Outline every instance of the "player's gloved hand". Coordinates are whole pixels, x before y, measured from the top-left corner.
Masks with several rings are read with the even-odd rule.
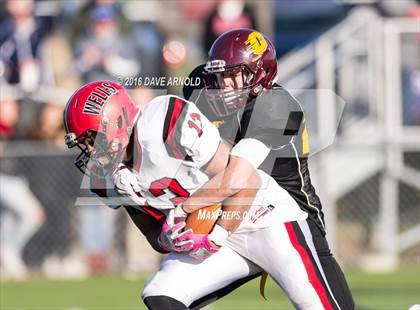
[[[200,261],[202,261],[219,251],[220,247],[215,245],[210,242],[209,237],[209,235],[205,234],[195,234],[191,233],[188,237],[189,240],[193,240],[194,244],[193,248],[191,250],[188,254],[192,257]]]
[[[185,221],[174,224],[174,212],[175,211],[171,210],[167,218],[163,224],[161,232],[158,238],[158,242],[161,248],[169,252],[173,251],[178,252],[186,252],[190,251],[193,247],[194,243],[195,242],[187,237],[192,233],[191,229],[181,232],[186,225]]]
[[[112,175],[113,185],[114,183],[114,188],[118,194],[129,198],[135,204],[140,205],[144,205],[146,202],[145,198],[141,197],[140,191],[141,191],[138,178],[138,174],[132,171],[127,167],[123,164],[119,164],[117,169]]]
[[[219,251],[225,240],[229,236],[229,232],[224,228],[220,225],[216,224],[211,233],[207,235],[208,234],[196,234],[190,233],[187,235],[188,239],[194,241],[194,246],[188,254],[198,260],[202,261]]]

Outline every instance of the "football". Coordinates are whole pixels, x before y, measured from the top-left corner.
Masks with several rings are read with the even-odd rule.
[[[210,233],[217,220],[219,215],[219,211],[221,208],[221,204],[213,204],[215,205],[208,206],[195,211],[188,216],[185,229],[192,229],[193,232],[197,234],[206,234]]]

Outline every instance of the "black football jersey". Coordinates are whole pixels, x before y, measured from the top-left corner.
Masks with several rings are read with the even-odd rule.
[[[266,144],[271,150],[269,154],[259,168],[273,177],[280,186],[287,190],[299,205],[317,224],[321,230],[325,232],[324,217],[320,200],[312,186],[308,167],[309,143],[304,114],[299,103],[289,92],[279,85],[274,85],[273,87],[249,103],[241,110],[235,114],[222,118],[216,116],[207,102],[204,89],[196,89],[188,93],[203,114],[218,127],[221,137],[233,145],[245,138],[254,138]]]

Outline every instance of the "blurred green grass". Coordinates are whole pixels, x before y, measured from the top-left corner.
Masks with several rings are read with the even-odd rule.
[[[53,281],[42,279],[35,279],[22,282],[1,282],[0,287],[0,309],[5,310],[41,310],[64,309],[68,310],[131,309],[145,309],[139,297],[145,278],[134,280],[110,277],[92,278],[81,281]],[[407,310],[412,304],[420,304],[420,272],[418,268],[402,270],[396,273],[378,274],[373,274],[354,271],[346,274],[359,310]],[[205,309],[218,310],[235,309],[239,310],[280,309],[293,309],[283,293],[272,281],[268,280],[266,290],[267,302],[259,296],[259,280],[254,280],[240,288],[225,298],[210,305]]]

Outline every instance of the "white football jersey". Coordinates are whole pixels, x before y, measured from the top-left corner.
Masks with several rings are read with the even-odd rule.
[[[190,196],[208,181],[208,177],[202,170],[210,161],[216,152],[221,140],[218,130],[198,109],[195,104],[175,96],[169,95],[157,97],[149,102],[139,119],[135,128],[134,170],[138,173],[142,196],[146,198],[149,205],[165,213]],[[301,210],[291,196],[283,189],[267,174],[259,170],[259,174],[263,184],[256,197],[249,211],[237,231],[247,231],[269,226],[274,223],[306,219],[307,214]],[[226,216],[235,217],[235,213]]]
[[[161,210],[170,209],[188,197],[207,181],[208,177],[200,169],[209,162],[216,152],[221,140],[218,131],[197,108],[194,104],[176,96],[160,96],[149,102],[139,119],[135,128],[135,140],[138,152],[135,157],[134,169],[138,172],[143,195],[151,206]]]

